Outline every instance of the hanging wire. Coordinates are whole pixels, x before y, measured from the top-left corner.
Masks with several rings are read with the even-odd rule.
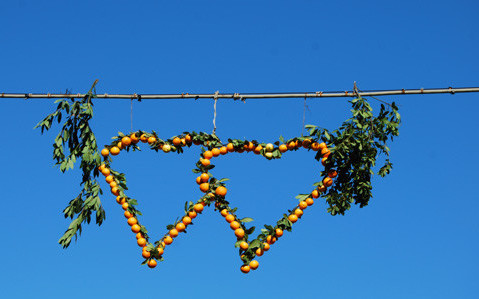
[[[131,128],[131,132],[133,132],[133,97],[130,101],[130,114]]]
[[[220,91],[216,91],[214,95],[214,113],[213,124],[214,126],[213,131],[213,135],[215,135],[216,131],[216,117],[217,113],[216,109],[217,103],[219,92]]]
[[[301,132],[301,136],[303,136],[305,124],[305,119],[306,105],[306,101],[307,97],[304,97],[303,108],[303,114],[302,123]]]

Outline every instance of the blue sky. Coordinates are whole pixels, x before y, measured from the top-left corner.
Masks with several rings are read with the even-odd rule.
[[[4,241],[0,253],[4,257],[0,279],[2,294],[9,298],[84,298],[175,296],[179,298],[241,298],[258,295],[268,298],[476,298],[479,263],[477,169],[479,165],[477,127],[478,94],[386,97],[382,99],[398,102],[403,121],[399,137],[390,145],[394,170],[386,179],[374,178],[374,197],[366,208],[353,207],[345,216],[330,216],[323,201],[318,200],[295,226],[260,259],[260,269],[247,275],[241,274],[232,231],[216,212],[208,209],[183,236],[179,237],[165,255],[166,260],[153,270],[140,266],[141,252],[113,196],[106,194],[101,198],[108,217],[103,226],[87,225],[80,239],[65,250],[56,243],[68,225],[60,212],[79,190],[80,175],[77,170],[63,175],[53,166],[51,146],[58,127],[43,136],[32,127],[55,107],[52,100],[1,100],[0,123],[4,140],[1,150],[3,169],[1,180],[4,224],[0,228]],[[479,40],[477,34],[479,5],[474,1],[333,1],[140,1],[81,1],[5,1],[1,3],[0,92],[85,92],[98,77],[98,93],[267,92],[346,90],[357,80],[360,89],[379,89],[478,86],[477,73]],[[214,175],[230,178],[228,198],[242,215],[254,218],[256,226],[275,221],[293,202],[295,194],[308,192],[322,170],[309,152],[294,152],[279,161],[267,161],[252,155],[233,155],[217,160]],[[181,214],[183,203],[201,196],[191,171],[200,152],[196,147],[181,156],[158,154],[148,151],[119,155],[112,166],[127,175],[131,196],[137,198],[144,215],[141,219],[156,238],[165,232],[165,226]],[[291,137],[301,134],[303,100],[278,100],[222,101],[218,102],[217,133],[220,138],[243,138],[274,141],[280,136]],[[133,105],[133,129],[154,130],[166,138],[187,130],[212,132],[213,101],[145,101]],[[96,101],[93,124],[99,144],[107,144],[118,131],[130,131],[130,101],[100,100]],[[307,101],[306,122],[334,129],[350,115],[347,99],[322,99]]]

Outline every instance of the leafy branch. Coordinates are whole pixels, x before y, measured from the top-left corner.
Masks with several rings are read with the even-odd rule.
[[[333,215],[340,214],[344,215],[345,211],[350,209],[352,203],[358,204],[362,207],[366,206],[372,196],[371,178],[375,173],[373,169],[380,154],[386,154],[384,165],[377,172],[382,178],[391,172],[392,164],[389,159],[389,149],[386,144],[388,140],[392,141],[394,137],[399,135],[400,116],[397,107],[394,102],[387,108],[382,104],[378,116],[374,116],[372,108],[365,98],[359,97],[350,101],[352,105],[352,117],[344,122],[339,129],[332,132],[312,126],[307,126],[311,136],[315,135],[331,146],[331,156],[324,161],[325,169],[321,175],[326,176],[333,168],[338,174],[335,184],[324,196],[329,205],[328,212]],[[320,160],[322,156],[318,154],[315,159]]]
[[[41,132],[48,131],[51,127],[55,120],[60,124],[62,120],[62,116],[65,115],[65,119],[62,128],[56,137],[53,144],[53,157],[62,172],[72,169],[77,160],[81,160],[80,164],[80,168],[82,172],[82,180],[80,184],[83,187],[78,196],[73,199],[63,211],[65,218],[73,219],[68,228],[58,242],[65,248],[69,246],[73,237],[77,238],[77,234],[81,234],[82,228],[82,223],[90,223],[92,215],[95,212],[96,224],[101,225],[105,218],[105,212],[101,204],[99,196],[102,192],[99,184],[95,178],[99,175],[98,167],[101,161],[95,136],[89,124],[89,122],[93,116],[93,106],[92,99],[96,97],[95,86],[99,80],[96,80],[84,98],[79,100],[71,99],[64,99],[54,102],[58,103],[56,111],[50,114],[37,124],[34,128],[41,128]]]

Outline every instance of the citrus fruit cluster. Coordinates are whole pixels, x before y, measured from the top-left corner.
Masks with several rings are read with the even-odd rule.
[[[292,225],[302,217],[305,210],[323,193],[333,184],[333,179],[338,175],[335,170],[330,169],[325,177],[320,182],[314,183],[315,187],[310,193],[298,195],[299,203],[287,212],[274,225],[265,225],[260,234],[254,239],[249,239],[256,227],[249,227],[245,224],[254,220],[250,218],[239,218],[236,213],[237,208],[232,208],[226,199],[227,191],[225,183],[228,179],[216,179],[209,170],[215,167],[212,163],[213,159],[230,153],[243,153],[252,152],[267,159],[279,159],[284,153],[302,148],[321,153],[321,164],[326,165],[331,152],[327,145],[312,137],[304,137],[294,138],[286,141],[282,138],[274,143],[260,143],[256,141],[229,139],[227,143],[223,144],[216,135],[204,133],[186,132],[178,136],[165,140],[160,139],[154,131],[150,133],[138,131],[127,135],[120,133],[111,144],[102,149],[103,162],[99,168],[116,199],[123,209],[125,217],[132,231],[136,235],[137,243],[142,249],[143,263],[152,268],[157,267],[157,261],[162,261],[165,250],[181,233],[186,232],[187,228],[197,216],[201,214],[205,207],[214,206],[224,218],[234,232],[236,238],[235,247],[239,247],[239,253],[242,263],[240,270],[244,273],[258,269],[259,263],[255,258],[261,256],[283,235],[284,231],[292,231]],[[139,223],[138,216],[142,214],[136,209],[137,201],[125,194],[127,188],[124,174],[118,173],[111,168],[111,156],[116,156],[123,150],[137,150],[140,142],[149,144],[151,149],[158,151],[183,153],[183,149],[196,145],[203,146],[201,156],[193,171],[199,175],[196,180],[200,190],[204,194],[196,203],[190,202],[185,203],[185,215],[181,217],[174,223],[167,226],[168,231],[159,241],[151,242],[146,228]]]

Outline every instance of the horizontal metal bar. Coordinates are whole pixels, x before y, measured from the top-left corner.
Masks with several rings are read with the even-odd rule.
[[[354,97],[358,94],[362,96],[376,96],[399,95],[424,94],[435,94],[448,93],[452,94],[456,93],[479,92],[479,87],[461,88],[450,88],[426,89],[410,89],[361,91],[356,94],[354,91],[334,92],[319,92],[275,93],[247,93],[243,94],[239,93],[211,94],[188,94],[190,93],[179,94],[97,94],[95,98],[104,99],[135,99],[139,100],[148,99],[191,99],[214,98],[215,96],[219,99],[233,99],[237,100],[250,99],[269,99],[292,98],[322,98],[345,97]],[[68,98],[83,98],[87,94],[58,94],[50,93],[46,94],[30,93],[0,93],[0,98],[45,99]]]

